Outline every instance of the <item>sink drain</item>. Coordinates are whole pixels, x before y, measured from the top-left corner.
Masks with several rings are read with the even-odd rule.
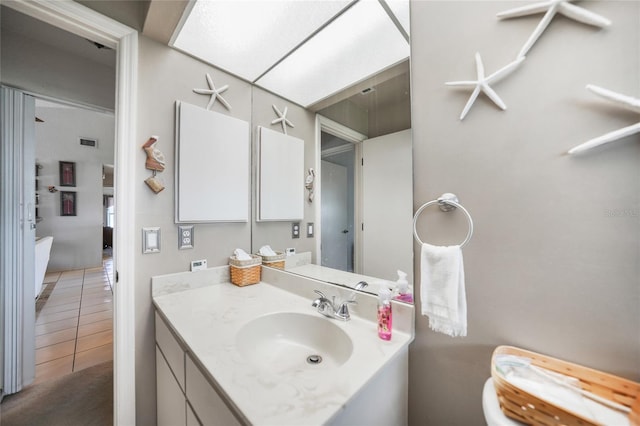
[[[316,354],[308,356],[306,360],[308,364],[317,365],[315,364],[320,364],[322,361],[323,360],[321,356]]]

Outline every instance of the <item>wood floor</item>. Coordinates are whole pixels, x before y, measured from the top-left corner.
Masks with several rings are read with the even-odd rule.
[[[104,258],[103,267],[97,268],[50,273],[45,276],[42,300],[38,303],[41,307],[36,314],[36,374],[35,383],[62,376],[113,359],[113,334],[112,330],[113,312],[113,291],[112,287],[113,265],[112,258]]]

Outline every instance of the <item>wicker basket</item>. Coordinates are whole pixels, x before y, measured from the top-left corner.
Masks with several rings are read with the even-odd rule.
[[[526,424],[533,425],[564,425],[568,426],[579,425],[598,425],[592,421],[532,395],[508,382],[497,369],[495,361],[496,355],[514,355],[529,358],[532,364],[550,371],[559,373],[579,379],[582,389],[606,399],[631,408],[629,419],[631,425],[639,426],[640,412],[640,383],[638,383],[582,366],[532,352],[509,346],[498,346],[493,353],[491,373],[500,406],[505,415]]]
[[[231,256],[229,260],[231,282],[238,286],[244,286],[260,282],[261,276],[261,260],[260,256],[252,255],[252,259],[246,260],[237,260],[235,256]]]
[[[285,266],[285,262],[286,254],[283,252],[278,252],[277,250],[276,255],[271,256],[257,255],[262,257],[262,264],[265,266],[284,270]]]

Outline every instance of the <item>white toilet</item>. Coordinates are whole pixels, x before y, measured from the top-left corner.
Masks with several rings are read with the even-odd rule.
[[[485,383],[482,396],[483,408],[484,416],[488,426],[522,426],[523,423],[514,420],[504,415],[500,408],[492,378],[489,378]]]

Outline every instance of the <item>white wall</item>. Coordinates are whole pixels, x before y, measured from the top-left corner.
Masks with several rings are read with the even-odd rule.
[[[41,123],[36,123],[36,160],[42,167],[39,174],[39,214],[43,219],[37,226],[36,233],[38,237],[50,235],[54,238],[48,270],[55,271],[102,266],[103,187],[102,182],[102,164],[113,164],[114,156],[114,138],[115,122],[113,114],[102,113],[83,109],[58,106],[49,106],[55,104],[38,101],[36,107],[36,116],[45,121]],[[76,216],[60,216],[60,192],[51,193],[47,190],[47,186],[54,186],[60,191],[71,191],[77,194]],[[68,161],[75,162],[76,174],[76,187],[61,187],[59,176],[59,161]],[[79,144],[79,136],[98,139],[98,148],[85,147]]]
[[[490,356],[496,345],[511,344],[611,372],[638,381],[640,377],[640,261],[640,134],[581,156],[565,156],[567,149],[596,136],[638,122],[638,115],[615,107],[585,90],[588,82],[635,97],[640,96],[640,2],[633,1],[579,2],[575,4],[611,19],[612,27],[601,30],[557,16],[530,52],[521,69],[493,86],[508,106],[504,113],[482,94],[462,123],[458,118],[471,92],[444,86],[445,81],[475,79],[474,53],[480,51],[488,74],[512,61],[542,16],[500,21],[495,14],[521,4],[517,1],[412,1],[412,106],[414,153],[414,209],[446,192],[455,192],[475,220],[475,234],[464,252],[468,306],[469,336],[455,339],[430,331],[427,317],[416,317],[416,339],[410,350],[410,423],[414,425],[483,425],[481,402],[482,383],[490,376]],[[454,219],[436,210],[420,220],[430,225],[430,243],[450,244],[465,236],[466,224],[462,214]],[[629,212],[612,216],[609,211]]]

